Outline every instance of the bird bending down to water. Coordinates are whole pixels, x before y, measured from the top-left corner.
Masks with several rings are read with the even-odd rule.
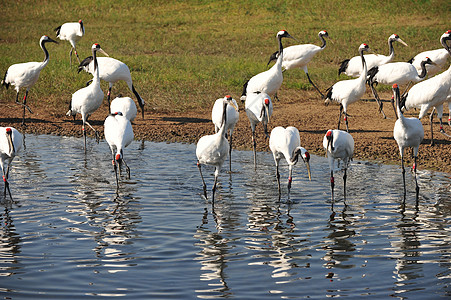
[[[80,113],[82,117],[82,128],[84,139],[84,146],[86,152],[86,140],[85,123],[95,132],[97,140],[98,138],[98,132],[91,126],[87,120],[89,116],[99,108],[102,103],[104,95],[102,90],[100,86],[99,71],[97,60],[97,50],[107,55],[101,48],[99,44],[96,43],[92,45],[92,52],[94,59],[94,76],[91,84],[88,86],[78,90],[72,96],[70,108],[66,115],[70,115],[74,116],[78,113]]]
[[[32,110],[28,107],[26,103],[29,90],[37,81],[39,77],[41,70],[48,64],[49,60],[49,54],[45,46],[46,43],[49,42],[58,43],[46,35],[43,35],[40,39],[39,45],[44,52],[45,56],[44,60],[41,62],[31,62],[15,64],[10,66],[6,72],[4,78],[1,83],[3,85],[8,89],[9,85],[11,84],[15,86],[16,94],[16,103],[23,105],[23,115],[22,124],[25,124],[25,108],[32,114]],[[25,86],[26,90],[22,104],[18,102],[19,93],[19,89]]]
[[[246,113],[249,119],[252,133],[252,139],[254,158],[254,166],[256,169],[256,144],[255,133],[256,125],[261,122],[264,128],[264,132],[267,138],[269,137],[267,126],[270,118],[273,112],[273,105],[270,96],[266,93],[255,92],[250,94],[246,97],[245,106]]]
[[[325,49],[326,45],[326,41],[323,37],[329,37],[327,31],[323,30],[318,33],[319,37],[323,45],[319,46],[312,44],[302,44],[290,46],[283,49],[283,57],[282,66],[283,70],[288,70],[297,68],[301,68],[305,73],[310,83],[317,91],[321,95],[322,99],[324,96],[311,79],[309,75],[307,65],[312,60],[315,55]],[[275,51],[271,56],[269,60],[268,64],[272,61],[277,59],[279,51]]]
[[[416,84],[409,90],[407,94],[401,96],[400,107],[407,110],[413,107],[417,108],[421,108],[418,118],[420,119],[426,115],[429,109],[433,107],[442,112],[443,112],[443,105],[445,102],[450,100],[451,86],[451,65],[447,70],[433,77],[427,79]],[[443,46],[451,56],[451,48],[447,45],[446,41],[451,40],[451,33],[447,33],[447,35],[444,39]],[[431,141],[431,145],[434,145],[432,120],[434,109],[430,115]],[[448,136],[444,131],[441,115],[439,116],[440,124],[440,132]]]
[[[135,104],[133,100],[129,97],[115,97],[117,98],[113,99],[110,105],[110,112],[121,112],[123,116],[125,116],[131,122],[133,122],[137,114],[137,109]]]
[[[405,62],[399,62],[389,63],[371,68],[368,72],[368,84],[370,87],[377,102],[378,101],[382,104],[374,85],[382,84],[393,85],[395,82],[399,85],[407,84],[408,86],[412,83],[416,83],[422,80],[426,77],[427,73],[426,65],[433,65],[435,64],[430,58],[427,57],[421,62],[422,70],[420,74],[418,73],[416,68],[412,64]],[[393,108],[396,116],[396,111],[395,106],[393,100],[392,102]]]
[[[299,156],[303,160],[307,168],[309,179],[311,181],[311,175],[309,162],[310,156],[307,150],[300,145],[300,137],[298,129],[292,126],[285,128],[279,126],[274,128],[271,132],[269,143],[269,146],[273,154],[276,167],[276,175],[278,184],[279,198],[281,194],[280,182],[279,163],[281,158],[284,157],[288,164],[289,173],[288,182],[288,198],[289,198],[292,181],[292,167],[298,162]]]
[[[130,90],[136,97],[141,110],[142,117],[144,120],[144,107],[145,103],[144,101],[136,90],[133,84],[129,67],[124,63],[116,59],[109,57],[97,57],[97,61],[99,68],[99,78],[109,83],[109,87],[108,91],[107,96],[108,105],[110,105],[110,100],[111,92],[113,84],[121,80],[125,81]],[[94,69],[93,56],[89,56],[83,60],[80,64],[78,68],[78,72],[83,70],[94,75]]]
[[[334,163],[337,158],[343,162],[344,176],[343,174],[344,190],[344,199],[346,199],[346,189],[347,169],[353,156],[354,150],[354,140],[350,134],[344,131],[338,130],[328,130],[325,135],[323,141],[323,146],[326,151],[326,155],[329,164],[331,177],[330,178],[332,197],[332,207],[334,202],[334,191],[335,181],[333,172],[334,168]]]
[[[205,199],[207,195],[206,185],[202,174],[201,167],[202,164],[207,165],[215,166],[214,181],[212,192],[212,200],[214,204],[214,197],[219,173],[220,169],[227,157],[229,152],[229,143],[226,138],[227,110],[227,105],[235,106],[231,97],[225,97],[223,103],[223,110],[222,122],[219,130],[216,134],[202,136],[199,140],[196,147],[197,164],[202,180]],[[238,107],[234,107],[237,111]]]
[[[226,118],[225,129],[226,135],[229,139],[229,170],[231,173],[231,163],[232,141],[232,136],[235,126],[239,119],[239,115],[238,106],[236,100],[231,97],[230,95],[226,95],[224,98],[220,98],[216,100],[212,109],[212,121],[215,126],[215,130],[216,134],[220,129],[223,121],[223,116],[224,102],[232,101],[233,105],[227,105]]]
[[[283,55],[283,51],[282,38],[293,38],[287,31],[281,30],[276,35],[279,45],[278,57],[276,63],[268,70],[260,73],[254,76],[246,82],[243,86],[243,91],[240,99],[243,103],[246,99],[247,95],[256,92],[264,92],[268,94],[272,97],[274,96],[282,84],[283,80],[282,67]]]
[[[112,163],[114,168],[116,179],[116,186],[118,191],[119,186],[118,179],[118,164],[119,166],[119,178],[121,174],[122,163],[126,166],[127,178],[130,178],[130,169],[124,160],[124,156],[123,152],[124,148],[128,146],[134,139],[134,135],[131,123],[120,111],[118,111],[111,114],[105,119],[104,126],[104,132],[105,138],[110,148],[112,155]]]
[[[417,164],[417,159],[418,155],[419,147],[424,137],[424,131],[423,126],[420,120],[416,118],[405,118],[401,111],[399,102],[400,98],[399,88],[397,84],[394,84],[392,87],[396,104],[398,118],[394,126],[393,134],[399,148],[401,159],[401,165],[403,177],[404,193],[404,200],[406,196],[405,174],[404,161],[404,152],[405,148],[411,147],[413,151],[414,160],[413,169],[415,175],[416,193],[416,199],[418,199],[419,189],[416,176]]]
[[[56,32],[57,37],[61,40],[65,40],[69,41],[71,45],[71,49],[69,54],[70,56],[70,65],[72,65],[71,56],[72,58],[72,52],[74,51],[76,55],[78,61],[80,64],[79,56],[76,49],[76,43],[82,38],[85,33],[85,30],[82,19],[76,22],[65,23],[58,27],[54,29]]]
[[[375,66],[377,66],[388,63],[392,61],[394,57],[394,53],[393,42],[399,42],[406,46],[409,46],[405,42],[401,40],[397,34],[392,34],[388,39],[389,50],[389,54],[388,56],[377,54],[369,54],[365,55],[365,59],[367,64],[367,68],[370,69]],[[339,69],[338,74],[344,73],[349,76],[354,77],[359,77],[363,69],[360,63],[359,55],[352,58],[344,60],[341,64]]]
[[[344,111],[344,119],[346,123],[346,128],[349,132],[347,116],[347,106],[357,101],[362,97],[365,92],[366,88],[365,84],[367,75],[367,68],[363,52],[371,50],[367,44],[360,44],[359,51],[363,68],[359,78],[347,80],[340,81],[336,83],[325,91],[327,92],[326,96],[325,103],[327,106],[331,101],[335,101],[340,103],[340,108],[339,119],[337,129],[339,129],[340,125],[341,117]],[[382,109],[380,104],[380,109]]]
[[[22,147],[23,141],[23,137],[21,133],[12,127],[0,127],[0,166],[2,170],[3,179],[4,183],[4,194],[6,197],[6,190],[12,199],[8,180],[11,163],[14,158],[16,154]]]

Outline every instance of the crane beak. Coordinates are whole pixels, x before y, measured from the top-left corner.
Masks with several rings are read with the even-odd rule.
[[[231,100],[229,104],[230,105],[238,112],[239,112],[239,109]]]
[[[106,56],[109,57],[109,56],[103,49],[99,49],[100,52]]]
[[[309,181],[311,181],[311,175],[310,166],[308,161],[306,161],[306,165],[308,173]]]
[[[409,45],[405,43],[402,39],[398,39],[398,43],[399,42],[405,46],[407,46]]]
[[[54,40],[49,37],[47,41],[48,42],[52,42],[58,44],[60,44],[58,42]]]

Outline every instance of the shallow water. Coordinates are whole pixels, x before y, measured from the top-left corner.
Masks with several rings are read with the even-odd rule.
[[[131,179],[122,178],[118,196],[115,192],[115,182],[109,149],[105,141],[98,144],[89,139],[87,156],[83,154],[83,140],[74,138],[26,135],[25,147],[13,163],[10,178],[13,201],[0,195],[1,208],[0,245],[0,295],[12,299],[28,298],[43,299],[91,298],[113,296],[129,299],[170,298],[219,298],[224,297],[244,299],[282,298],[369,297],[379,298],[426,299],[451,296],[451,180],[449,174],[424,171],[419,171],[420,199],[416,205],[412,173],[407,172],[408,193],[405,208],[402,204],[402,175],[399,167],[354,161],[348,173],[347,205],[343,205],[342,172],[336,172],[336,202],[332,219],[328,164],[323,157],[311,156],[312,181],[308,181],[306,169],[301,161],[295,167],[290,202],[286,195],[287,167],[282,165],[282,199],[278,201],[274,162],[270,153],[258,153],[258,170],[254,170],[252,153],[247,151],[233,151],[232,174],[221,172],[214,206],[203,198],[201,181],[195,162],[195,145],[142,142],[134,141],[124,153],[131,170]],[[213,181],[212,168],[204,172],[209,190]]]

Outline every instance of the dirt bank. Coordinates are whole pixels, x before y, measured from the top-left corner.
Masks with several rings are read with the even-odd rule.
[[[276,126],[294,126],[299,129],[301,136],[301,144],[313,154],[324,155],[322,140],[327,129],[336,128],[338,118],[339,106],[333,105],[325,106],[323,101],[313,92],[303,92],[291,95],[281,92],[279,101],[274,101],[274,112],[270,122],[270,129]],[[348,107],[350,132],[355,139],[355,158],[393,164],[399,164],[399,153],[397,145],[393,138],[394,114],[389,101],[385,101],[384,110],[389,118],[384,120],[378,112],[376,102],[367,100],[362,100]],[[196,143],[202,135],[214,133],[214,127],[210,120],[211,106],[199,111],[194,111],[179,113],[160,112],[147,108],[144,121],[139,114],[133,125],[135,138],[141,140]],[[65,111],[55,111],[50,108],[40,107],[36,99],[30,98],[28,102],[34,114],[27,113],[26,126],[21,126],[22,111],[20,106],[15,104],[12,99],[2,100],[0,107],[0,126],[12,126],[25,133],[50,134],[69,136],[81,136],[81,126],[80,115],[74,123],[73,118],[65,116]],[[419,168],[451,173],[451,140],[438,132],[438,121],[435,117],[434,129],[435,146],[430,146],[431,137],[428,117],[422,120],[425,130],[425,139],[420,147],[419,162]],[[244,105],[240,104],[240,120],[233,135],[234,139],[234,149],[251,149],[249,121],[244,110]],[[89,120],[94,127],[103,133],[103,122],[107,114],[107,108],[105,103],[101,108],[92,115]],[[260,124],[257,128],[257,146],[259,151],[269,151],[268,142],[264,136],[262,128]],[[411,110],[404,115],[408,116],[418,116],[419,111]],[[382,94],[382,99],[389,99],[390,93]],[[445,130],[451,135],[451,129],[446,123]],[[412,162],[409,151],[407,156],[408,164]],[[365,94],[364,99],[371,99],[371,94]],[[448,117],[446,113],[444,120]]]

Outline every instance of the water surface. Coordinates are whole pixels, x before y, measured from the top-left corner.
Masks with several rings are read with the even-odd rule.
[[[26,146],[13,163],[10,178],[13,201],[0,195],[1,210],[0,243],[0,295],[11,299],[32,298],[49,299],[121,297],[128,299],[171,298],[236,298],[241,299],[290,298],[323,299],[327,297],[373,298],[427,299],[451,296],[451,180],[448,174],[425,171],[419,170],[420,200],[415,201],[413,176],[407,171],[408,193],[405,206],[402,205],[402,179],[400,167],[354,161],[348,173],[347,206],[343,202],[341,171],[336,172],[336,202],[332,219],[328,163],[323,157],[311,156],[312,181],[308,181],[307,173],[302,161],[295,168],[290,202],[286,196],[287,167],[282,165],[282,196],[279,202],[272,153],[258,153],[258,170],[254,170],[252,153],[247,151],[233,151],[232,174],[221,172],[214,206],[203,198],[201,181],[195,162],[195,145],[145,142],[134,141],[124,152],[131,171],[131,179],[121,178],[119,194],[115,194],[115,182],[109,149],[104,140],[99,145],[90,139],[86,156],[81,139],[42,135],[26,135]],[[207,168],[204,173],[209,190],[213,182],[213,169]]]

